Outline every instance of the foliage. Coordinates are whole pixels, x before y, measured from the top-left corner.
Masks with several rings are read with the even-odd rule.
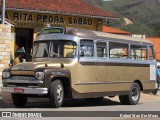
[[[126,30],[135,34],[145,34],[148,36],[155,36],[159,35],[160,37],[160,0],[115,0],[111,1],[95,0],[86,0],[91,4],[96,5],[102,8],[103,9],[115,14],[116,14],[121,18],[116,20],[110,19],[109,22],[109,26],[110,26]],[[124,17],[129,18],[134,24],[126,26],[125,27],[123,19]]]

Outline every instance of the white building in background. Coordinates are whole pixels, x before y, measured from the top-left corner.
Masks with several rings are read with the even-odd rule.
[[[146,35],[133,34],[132,33],[132,37],[142,38],[145,39],[146,37]]]

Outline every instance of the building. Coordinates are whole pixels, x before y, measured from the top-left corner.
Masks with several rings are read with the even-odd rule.
[[[103,32],[111,33],[114,34],[127,35],[131,36],[131,33],[126,31],[121,30],[110,27],[106,26],[103,26]]]
[[[15,25],[12,29],[13,38],[14,38],[11,43],[12,54],[14,54],[16,47],[15,48],[16,45],[20,46],[24,46],[25,49],[27,53],[30,53],[32,49],[33,45],[33,41],[38,32],[43,28],[46,27],[46,24],[51,24],[51,26],[61,26],[74,27],[86,29],[102,31],[102,26],[106,19],[114,18],[118,17],[114,15],[95,6],[88,4],[83,1],[79,0],[63,0],[65,1],[57,0],[6,0],[6,12],[5,17],[10,21],[15,23]],[[1,3],[2,0],[0,0]]]
[[[152,42],[154,45],[156,57],[157,63],[158,61],[160,65],[160,37],[147,37],[146,39]]]

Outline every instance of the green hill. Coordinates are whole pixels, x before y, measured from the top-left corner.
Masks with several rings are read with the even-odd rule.
[[[160,0],[114,0],[110,1],[96,0],[87,0],[88,3],[91,4],[98,6],[105,10],[109,11],[112,13],[119,15],[121,18],[122,19],[114,20],[109,20],[109,26],[115,27],[121,29],[126,30],[135,34],[145,34],[148,36],[160,36]],[[124,23],[123,17],[129,18],[133,23],[133,24],[125,26]]]

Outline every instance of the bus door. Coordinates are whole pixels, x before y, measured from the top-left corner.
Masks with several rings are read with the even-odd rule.
[[[97,69],[96,62],[94,55],[94,42],[91,40],[81,40],[80,43],[80,53],[79,66],[78,64],[76,71],[77,69],[77,78],[76,78],[81,85],[81,88],[85,88],[82,90],[85,92],[95,92],[95,88],[96,76],[97,75],[96,70]]]
[[[122,91],[129,90],[131,86],[132,82],[132,77],[135,72],[136,74],[136,70],[133,74],[133,71],[132,73],[133,68],[134,67],[130,66],[129,59],[128,50],[129,52],[128,48],[129,50],[129,45],[126,43],[114,42],[110,42],[109,45],[109,53],[110,69],[110,79],[109,79],[112,84],[111,86],[115,88],[114,91]]]

